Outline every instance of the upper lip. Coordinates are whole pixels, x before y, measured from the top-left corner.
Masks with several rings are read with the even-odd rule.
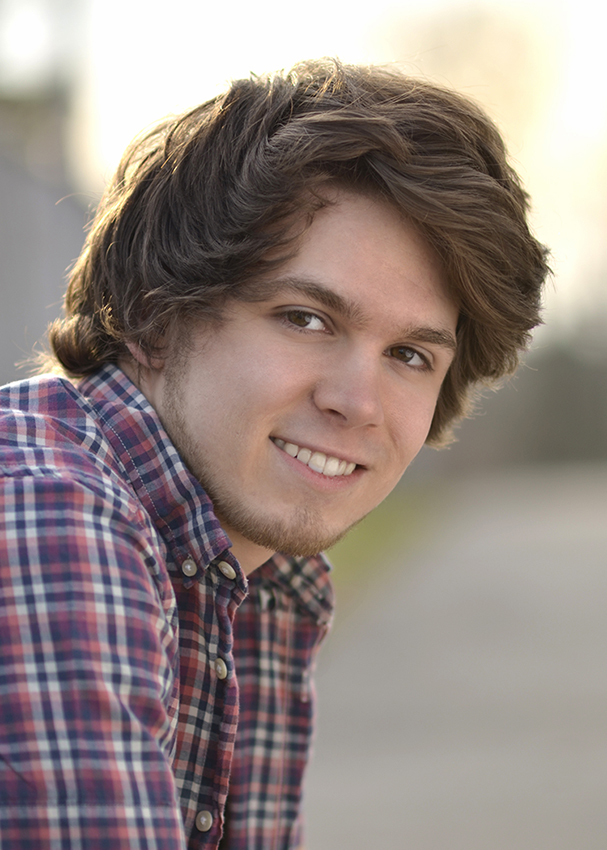
[[[361,468],[367,466],[351,455],[344,454],[341,450],[337,451],[330,449],[323,448],[305,441],[299,441],[296,439],[279,435],[272,435],[271,438],[273,441],[277,439],[283,440],[284,442],[299,446],[301,448],[306,448],[313,452],[318,452],[330,457],[334,457],[341,461],[345,461],[348,463],[354,463]]]

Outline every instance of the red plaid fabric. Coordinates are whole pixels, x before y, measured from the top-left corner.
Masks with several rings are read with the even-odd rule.
[[[150,405],[119,369],[110,365],[76,386],[65,378],[47,377],[11,384],[0,393],[0,848],[14,850],[196,850],[221,846],[222,850],[280,850],[299,847],[302,778],[309,750],[313,715],[311,673],[319,644],[329,628],[333,603],[327,563],[323,558],[295,559],[278,555],[246,579],[234,558],[206,494],[185,468]],[[221,571],[220,562],[229,562],[237,575],[231,579]]]

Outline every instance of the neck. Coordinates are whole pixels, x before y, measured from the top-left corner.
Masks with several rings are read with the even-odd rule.
[[[232,542],[231,550],[233,554],[239,562],[245,575],[249,575],[273,556],[275,552],[252,542],[237,532],[222,523],[222,526]]]

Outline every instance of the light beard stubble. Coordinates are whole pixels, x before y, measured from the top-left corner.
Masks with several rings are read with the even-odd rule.
[[[219,475],[211,469],[207,460],[199,455],[198,449],[189,432],[182,411],[182,385],[183,365],[178,358],[168,366],[164,394],[162,423],[184,463],[203,487],[212,502],[215,514],[222,525],[237,532],[253,543],[270,550],[297,557],[310,557],[337,544],[359,520],[338,533],[331,534],[324,528],[320,511],[294,505],[290,510],[290,516],[281,520],[265,518],[262,512],[251,509],[235,494],[225,491]]]

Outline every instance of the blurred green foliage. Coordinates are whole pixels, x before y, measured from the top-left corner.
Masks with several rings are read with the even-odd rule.
[[[386,500],[360,522],[337,544],[326,553],[334,566],[333,578],[340,603],[362,592],[377,575],[378,571],[383,571],[403,556],[426,536],[430,522],[431,490],[428,486],[405,487],[401,485],[394,490]]]

